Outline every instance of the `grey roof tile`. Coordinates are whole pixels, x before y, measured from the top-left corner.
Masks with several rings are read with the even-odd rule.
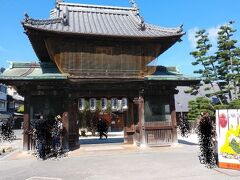
[[[26,17],[23,23],[25,28],[33,28],[42,30],[46,30],[55,32],[72,33],[79,34],[98,35],[113,36],[136,37],[161,37],[176,36],[180,36],[184,34],[181,27],[177,28],[165,28],[153,25],[143,22],[145,28],[141,28],[142,19],[139,13],[137,8],[114,7],[110,6],[86,5],[81,4],[65,3],[61,2],[57,4],[55,9],[50,12],[50,19],[42,20]],[[64,23],[64,12],[67,18],[67,23]]]
[[[40,80],[57,79],[67,79],[67,74],[62,74],[57,68],[54,64],[50,63],[12,63],[12,66],[4,71],[5,72],[0,75],[0,80],[12,79],[13,80],[32,80],[36,79]]]

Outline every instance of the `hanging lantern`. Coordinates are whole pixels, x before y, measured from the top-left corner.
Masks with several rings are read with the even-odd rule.
[[[102,111],[106,111],[107,109],[107,99],[105,98],[101,98],[101,109]]]
[[[127,98],[123,98],[122,101],[122,110],[127,110],[128,108],[128,99]]]
[[[83,98],[79,98],[78,103],[78,107],[79,111],[84,111],[85,109],[85,99]]]
[[[122,100],[118,100],[117,109],[117,111],[122,111]]]
[[[112,98],[111,101],[111,107],[112,111],[117,111],[118,107],[118,99],[116,98]]]
[[[96,111],[96,99],[95,98],[91,98],[89,103],[90,109],[90,111]]]

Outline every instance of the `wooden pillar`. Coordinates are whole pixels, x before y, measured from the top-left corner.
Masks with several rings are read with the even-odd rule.
[[[69,122],[68,124],[69,120],[69,117],[68,112],[64,112],[62,115],[63,131],[63,149],[67,151],[69,150],[69,146],[68,141],[69,137],[68,139],[69,129]]]
[[[66,112],[63,113],[62,117],[64,130],[63,137],[63,148],[66,150],[72,150],[78,148],[79,148],[79,135],[78,116],[78,111],[77,104],[75,101],[71,100],[68,100],[66,108],[67,106]]]
[[[26,151],[30,150],[30,137],[29,133],[30,129],[30,117],[29,113],[30,109],[30,98],[29,96],[25,96],[24,105],[24,115],[23,130],[24,134],[23,132],[23,150]]]
[[[173,143],[177,143],[177,127],[176,116],[175,103],[174,94],[171,94],[170,97],[170,103],[171,113],[172,127],[172,131]]]
[[[129,100],[128,111],[124,112],[124,122],[125,120],[124,127],[125,125],[124,130],[124,143],[129,144],[133,144],[133,136],[135,132],[134,125],[133,107],[133,102],[130,102]]]
[[[138,108],[139,112],[139,120],[140,136],[140,145],[141,147],[145,147],[146,146],[145,131],[145,127],[144,112],[144,99],[141,95],[139,98],[139,110]]]

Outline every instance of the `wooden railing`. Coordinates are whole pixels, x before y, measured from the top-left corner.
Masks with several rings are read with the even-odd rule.
[[[172,143],[173,141],[172,134],[172,130],[170,129],[160,129],[150,130],[146,129],[145,132],[146,143],[149,145],[167,145]]]
[[[167,145],[172,143],[173,142],[172,123],[169,121],[156,121],[152,122],[145,122],[145,135],[146,143],[149,145]]]

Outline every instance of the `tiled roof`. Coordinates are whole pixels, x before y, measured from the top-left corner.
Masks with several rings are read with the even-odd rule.
[[[55,65],[51,63],[40,63],[40,64],[33,62],[35,63],[12,63],[11,67],[5,70],[0,76],[0,80],[36,80],[40,80],[59,79],[67,79],[67,75],[63,74],[61,74]]]
[[[184,34],[182,31],[182,27],[176,28],[165,28],[146,23],[145,23],[143,19],[139,14],[139,9],[134,6],[130,8],[122,7],[103,6],[93,5],[87,5],[70,3],[58,2],[55,9],[52,10],[50,14],[50,19],[42,20],[32,19],[27,14],[23,24],[25,28],[31,28],[50,31],[56,32],[69,33],[79,34],[96,35],[111,36],[132,37],[144,37],[148,38],[159,37],[180,36]]]
[[[182,84],[182,82],[188,82],[196,83],[200,81],[199,79],[191,77],[185,76],[184,75],[177,72],[175,68],[171,67],[158,66],[156,70],[153,74],[146,76],[144,79],[148,81],[176,81],[180,84]],[[188,84],[190,85],[192,83]],[[185,83],[187,84],[189,83]]]

